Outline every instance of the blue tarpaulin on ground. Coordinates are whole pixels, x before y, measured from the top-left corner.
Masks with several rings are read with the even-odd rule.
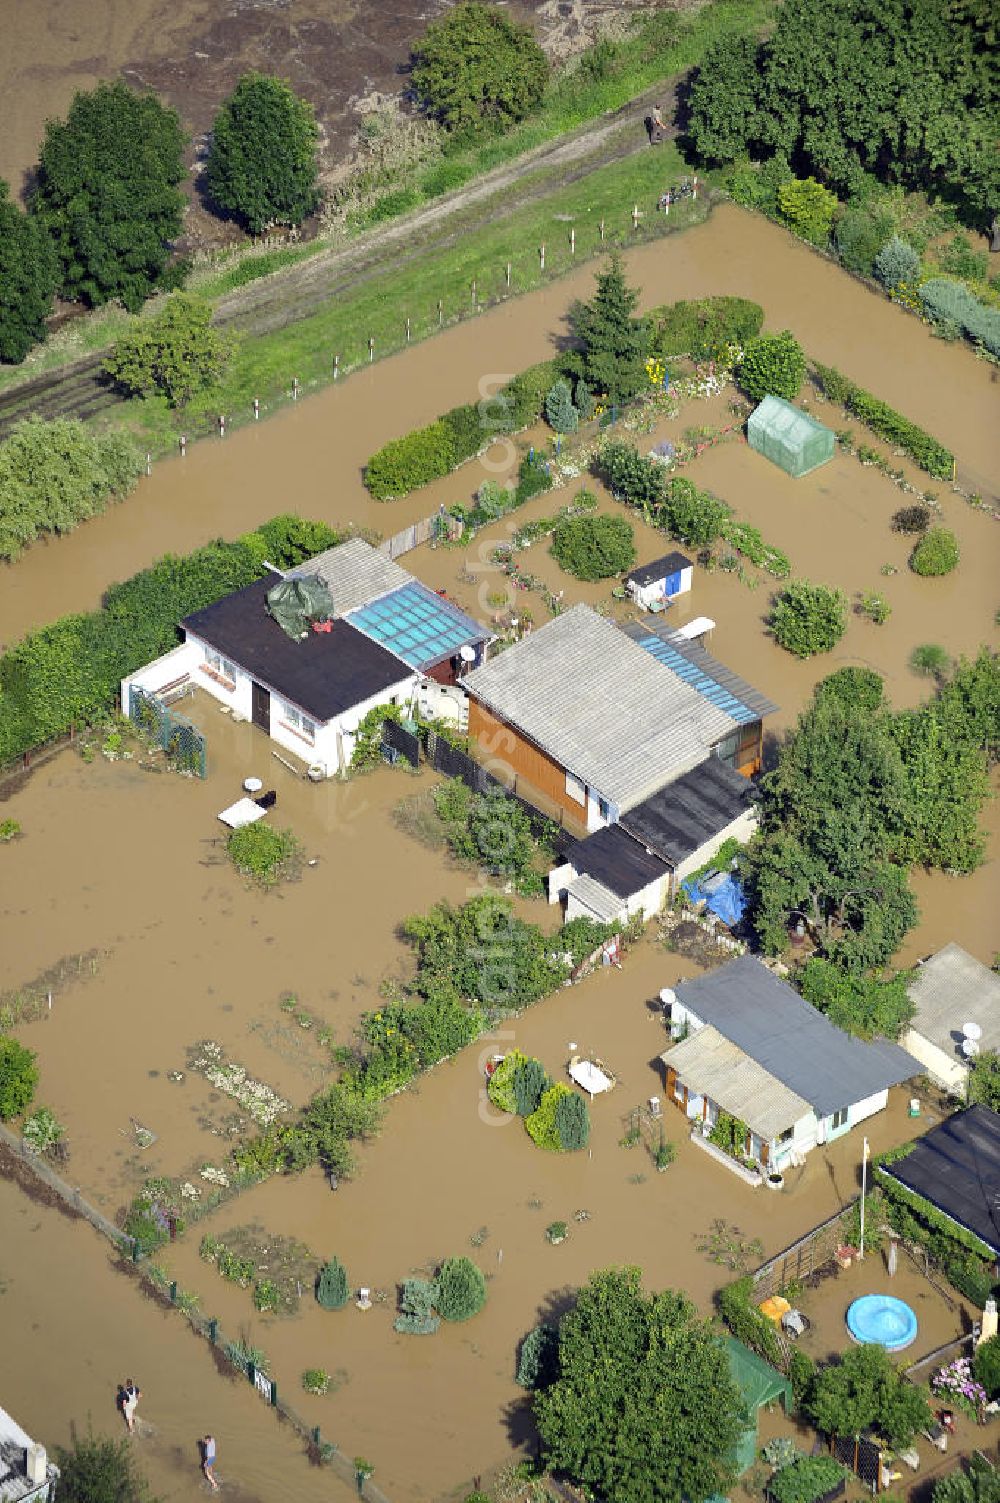
[[[736,877],[728,873],[710,872],[699,879],[682,882],[682,888],[694,904],[704,901],[708,909],[716,914],[730,927],[738,923],[745,911],[746,901],[741,884]]]

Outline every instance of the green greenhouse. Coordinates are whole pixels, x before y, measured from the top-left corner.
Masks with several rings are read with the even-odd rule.
[[[749,417],[747,427],[748,441],[751,447],[778,465],[790,476],[801,477],[828,461],[834,453],[834,434],[830,429],[782,399],[769,394]]]

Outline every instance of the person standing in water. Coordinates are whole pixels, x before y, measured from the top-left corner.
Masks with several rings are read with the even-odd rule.
[[[135,1427],[135,1416],[138,1402],[141,1397],[141,1392],[138,1388],[133,1378],[128,1378],[122,1391],[122,1412],[127,1427],[130,1433],[134,1433]]]
[[[202,1470],[213,1491],[219,1491],[219,1484],[214,1475],[214,1469],[216,1458],[216,1443],[213,1435],[206,1435],[201,1442],[202,1450]]]

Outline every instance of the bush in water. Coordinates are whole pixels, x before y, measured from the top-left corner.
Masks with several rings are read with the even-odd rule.
[[[846,629],[846,598],[842,592],[803,580],[790,582],[778,596],[772,611],[771,625],[775,638],[784,648],[800,658],[807,658],[815,654],[832,650]]]
[[[960,554],[958,542],[954,534],[948,529],[938,527],[927,530],[912,551],[909,560],[911,571],[923,576],[941,576],[953,571],[959,562]]]

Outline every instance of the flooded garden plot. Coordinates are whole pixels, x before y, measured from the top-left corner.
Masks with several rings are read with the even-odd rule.
[[[351,1044],[359,1015],[377,1006],[381,981],[410,974],[410,949],[396,937],[400,920],[442,898],[461,903],[478,877],[399,832],[392,812],[400,799],[436,780],[429,770],[415,778],[385,769],[348,783],[306,784],[272,758],[270,746],[250,724],[235,724],[204,696],[183,704],[207,731],[210,772],[204,782],[65,751],[8,792],[3,813],[16,816],[24,834],[4,848],[4,893],[0,918],[7,988],[14,991],[48,972],[61,958],[96,950],[93,975],[52,985],[53,1007],[33,1008],[16,1035],[40,1055],[39,1097],[66,1126],[73,1182],[111,1216],[146,1177],[186,1175],[192,1205],[220,1186],[200,1170],[220,1165],[239,1138],[257,1132],[283,1103],[299,1106],[333,1077],[332,1046]],[[231,869],[217,813],[238,795],[243,777],[258,774],[279,794],[271,823],[292,828],[303,841],[305,861],[298,880],[265,894]],[[546,924],[553,912],[538,901],[523,910]]]
[[[626,1263],[642,1266],[648,1287],[684,1287],[704,1310],[735,1271],[699,1251],[718,1218],[746,1252],[747,1266],[776,1253],[858,1194],[861,1139],[856,1133],[810,1155],[779,1195],[750,1188],[689,1144],[684,1116],[665,1103],[663,1130],[677,1146],[676,1162],[659,1174],[645,1145],[623,1146],[635,1108],[663,1090],[658,1059],[667,1035],[651,1002],[660,988],[697,969],[647,938],[626,957],[623,970],[606,969],[523,1014],[493,1038],[440,1066],[390,1103],[381,1137],[360,1153],[360,1176],[332,1194],[319,1171],[262,1185],[210,1217],[199,1227],[224,1241],[251,1216],[273,1234],[295,1235],[319,1258],[340,1257],[352,1288],[370,1287],[374,1308],[324,1312],[306,1292],[295,1317],[257,1315],[250,1292],[226,1282],[199,1255],[197,1235],[163,1250],[158,1259],[230,1329],[243,1322],[289,1394],[307,1366],[339,1371],[340,1386],[333,1398],[296,1398],[302,1413],[342,1445],[361,1450],[378,1464],[376,1478],[394,1501],[463,1496],[462,1482],[501,1463],[511,1447],[530,1446],[532,1433],[523,1393],[514,1382],[518,1342],[538,1320],[562,1309],[592,1269]],[[592,1104],[590,1151],[569,1156],[537,1150],[516,1119],[500,1118],[485,1102],[481,1065],[490,1052],[514,1046],[534,1056],[559,1080],[576,1050],[607,1062],[619,1084]],[[394,1332],[397,1287],[405,1277],[426,1276],[447,1256],[469,1256],[487,1275],[488,1303],[475,1319],[422,1338]],[[868,1123],[873,1152],[913,1136],[903,1089],[891,1093],[889,1108]],[[559,1220],[567,1225],[566,1241],[551,1246],[545,1229]]]

